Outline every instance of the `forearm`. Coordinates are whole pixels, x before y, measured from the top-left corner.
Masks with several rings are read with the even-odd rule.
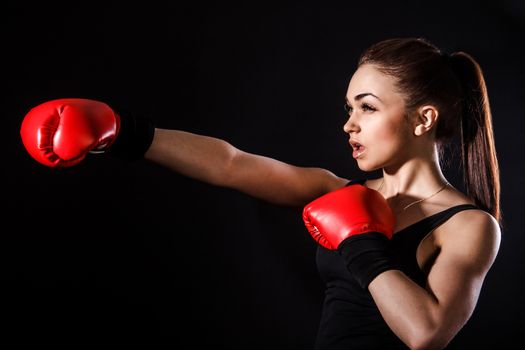
[[[412,349],[441,349],[446,345],[453,335],[448,327],[441,327],[443,321],[440,315],[440,306],[436,298],[426,290],[415,283],[399,270],[389,270],[376,277],[369,286],[369,290],[386,322],[396,335]]]
[[[150,147],[146,153],[145,158],[168,168],[176,172],[189,177],[208,183],[221,186],[225,184],[228,176],[228,170],[237,150],[232,145],[225,141],[217,138],[176,130],[156,129],[153,141]]]
[[[337,188],[343,187],[348,180],[336,176],[328,170],[318,168],[294,166],[265,156],[247,153],[220,139],[177,130],[156,129],[152,144],[146,153],[145,158],[169,168],[181,174],[210,184],[230,188],[247,194],[259,199],[280,205],[301,206],[316,197]]]

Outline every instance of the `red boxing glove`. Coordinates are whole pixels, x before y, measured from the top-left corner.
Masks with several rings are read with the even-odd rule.
[[[387,202],[379,192],[359,184],[353,184],[331,192],[316,199],[306,206],[303,211],[303,218],[305,225],[313,238],[322,246],[331,250],[335,250],[342,255],[349,270],[363,288],[367,288],[369,284],[379,273],[393,268],[389,256],[389,241],[393,234],[393,229],[395,225],[395,217]]]
[[[380,193],[363,185],[353,184],[326,194],[316,199],[306,206],[303,211],[303,218],[305,225],[312,236],[316,241],[327,249],[336,250],[343,241],[351,236],[368,232],[378,232],[384,234],[389,240],[392,236],[395,218],[387,202]]]
[[[106,103],[85,99],[75,99],[71,98],[48,101],[33,108],[27,113],[23,120],[20,133],[24,146],[32,157],[39,162],[50,167],[64,167],[73,166],[83,160],[90,151],[103,151],[114,142],[119,131],[120,125],[120,117]]]
[[[150,146],[153,139],[155,127],[152,120],[121,111],[117,112],[105,103],[93,100],[69,98],[49,101],[39,105],[30,110],[23,119],[20,132],[24,146],[32,157],[39,162],[50,167],[67,167],[75,165],[82,161],[90,153],[107,153],[121,159],[132,160],[141,158]]]

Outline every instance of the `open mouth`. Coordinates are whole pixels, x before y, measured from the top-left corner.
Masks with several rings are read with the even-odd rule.
[[[352,157],[357,158],[359,157],[364,153],[366,149],[364,146],[357,142],[352,142],[351,145],[353,149]]]

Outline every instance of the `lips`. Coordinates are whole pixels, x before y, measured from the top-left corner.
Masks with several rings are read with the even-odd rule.
[[[350,140],[349,142],[353,149],[352,157],[357,158],[360,156],[364,153],[366,149],[359,141],[355,140]]]

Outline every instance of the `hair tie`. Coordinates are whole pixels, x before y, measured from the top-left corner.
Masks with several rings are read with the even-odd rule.
[[[442,57],[444,63],[456,77],[457,78],[459,78],[459,76],[457,72],[456,73],[457,65],[457,61],[455,58],[456,56],[452,54],[450,54],[446,52],[441,52],[440,56]]]

